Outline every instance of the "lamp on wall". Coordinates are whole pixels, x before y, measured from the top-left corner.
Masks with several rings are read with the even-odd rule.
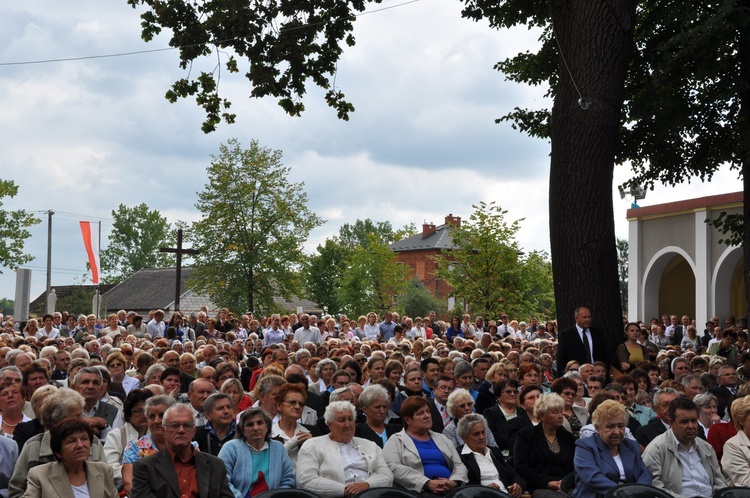
[[[618,190],[622,199],[625,199],[627,195],[630,195],[633,199],[631,206],[631,208],[638,208],[637,200],[641,200],[646,198],[646,188],[641,186],[632,186],[627,192],[622,185],[618,186]]]

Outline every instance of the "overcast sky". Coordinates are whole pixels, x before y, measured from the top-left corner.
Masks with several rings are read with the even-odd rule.
[[[396,7],[360,17],[355,24],[356,47],[347,49],[338,66],[336,84],[357,107],[349,122],[340,121],[322,99],[322,91],[310,86],[304,102],[307,109],[300,119],[287,116],[273,99],[249,100],[249,83],[240,74],[222,77],[221,93],[231,99],[238,121],[206,136],[199,128],[205,115],[192,100],[169,104],[163,97],[172,82],[186,75],[179,68],[177,51],[54,63],[0,66],[0,145],[2,166],[0,178],[14,180],[21,190],[14,200],[5,199],[3,208],[34,211],[46,221],[33,228],[25,250],[36,258],[25,267],[32,268],[32,299],[45,289],[47,231],[45,210],[53,210],[52,286],[81,283],[87,259],[77,221],[103,221],[103,248],[111,225],[111,213],[121,202],[131,207],[143,202],[165,215],[170,222],[197,220],[196,193],[204,188],[206,168],[221,143],[234,136],[244,144],[255,138],[264,146],[284,151],[283,163],[292,168],[291,181],[305,181],[311,209],[328,222],[313,232],[306,246],[310,252],[343,224],[366,218],[391,222],[396,228],[408,223],[441,222],[448,213],[467,218],[476,202],[493,200],[509,211],[509,221],[525,217],[519,239],[524,250],[548,250],[548,142],[530,138],[494,120],[517,106],[543,107],[545,88],[531,88],[507,82],[492,66],[502,58],[536,47],[536,33],[521,29],[498,31],[460,18],[461,1],[453,0],[423,0],[399,7],[401,0],[385,0],[380,6]],[[147,44],[140,39],[140,14],[124,1],[78,0],[5,2],[0,7],[0,63],[7,63],[111,54],[168,47],[166,36]],[[742,190],[735,173],[724,170],[711,183],[657,188],[640,205]],[[627,238],[625,215],[631,201],[621,200],[613,186],[617,236]],[[1,267],[0,297],[15,297],[15,273]],[[626,166],[615,170],[616,184],[630,177]],[[215,65],[215,58],[201,62],[207,71]]]

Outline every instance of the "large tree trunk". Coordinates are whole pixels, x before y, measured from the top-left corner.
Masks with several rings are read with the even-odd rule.
[[[612,194],[613,173],[624,94],[624,83],[628,64],[632,55],[633,31],[635,23],[635,0],[550,0],[549,6],[561,53],[559,57],[559,78],[551,119],[550,222],[551,252],[559,329],[573,326],[575,307],[584,306],[591,308],[594,326],[606,331],[612,353],[623,337],[623,326],[618,275]]]
[[[746,83],[739,90],[740,111],[737,122],[739,127],[738,132],[739,141],[738,151],[741,160],[743,179],[743,220],[744,224],[743,229],[744,278],[745,292],[745,308],[746,328],[750,323],[750,202],[747,202],[750,198],[750,31],[740,27],[738,48],[740,64],[740,80]],[[750,8],[750,0],[739,0],[738,5],[738,10],[748,12]]]

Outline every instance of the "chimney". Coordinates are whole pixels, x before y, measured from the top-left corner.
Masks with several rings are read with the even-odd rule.
[[[445,225],[451,225],[456,227],[459,228],[461,227],[461,217],[455,216],[454,217],[451,213],[445,217]]]
[[[433,234],[436,230],[436,226],[432,223],[423,223],[423,228],[422,237],[423,239]]]

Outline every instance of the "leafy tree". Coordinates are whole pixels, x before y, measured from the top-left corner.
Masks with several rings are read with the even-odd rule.
[[[353,249],[348,260],[348,264],[341,278],[341,285],[338,291],[338,302],[342,304],[342,310],[352,317],[374,311],[381,313],[394,308],[398,296],[402,293],[409,278],[409,269],[397,262],[397,256],[389,249],[388,245],[380,240],[376,233],[367,234],[365,245],[358,245]]]
[[[629,253],[628,255],[629,247],[628,240],[618,238],[617,241],[618,263],[618,270],[620,285],[620,291],[622,310],[627,311],[628,309],[628,289]]]
[[[6,298],[0,298],[0,312],[4,315],[14,315],[14,300]]]
[[[348,264],[347,260],[350,255],[351,250],[340,243],[337,237],[327,239],[323,245],[318,245],[317,252],[308,259],[303,272],[307,296],[328,313],[334,315],[342,311],[339,302],[339,290],[343,273]]]
[[[248,149],[243,149],[237,139],[231,139],[225,144],[220,145],[220,154],[214,157],[207,170],[208,182],[198,194],[197,207],[203,218],[193,224],[188,236],[200,253],[195,257],[195,271],[191,280],[198,290],[208,293],[214,303],[234,310],[253,311],[273,309],[274,296],[290,297],[301,292],[301,280],[297,270],[306,260],[301,247],[312,229],[324,222],[308,208],[304,183],[293,183],[288,180],[289,168],[281,165],[282,152],[261,147],[257,140],[252,140]]]
[[[40,223],[40,219],[24,210],[7,211],[0,209],[0,268],[8,268],[13,270],[35,258],[23,252],[24,243],[31,235],[28,228],[36,224]],[[12,180],[0,180],[0,199],[7,197],[12,198],[18,194],[18,188]],[[0,200],[0,207],[4,205]],[[0,269],[0,274],[4,273]]]
[[[339,237],[342,244],[348,248],[352,248],[358,246],[367,246],[370,234],[375,234],[378,241],[387,244],[406,238],[416,233],[416,225],[413,223],[406,225],[398,230],[394,230],[389,221],[379,222],[368,218],[364,220],[357,219],[354,224],[344,224],[339,230]]]
[[[71,294],[58,299],[56,303],[56,309],[61,311],[64,310],[70,313],[83,314],[89,314],[93,308],[93,298],[95,294],[95,290],[92,288],[88,289],[83,286],[78,286],[73,288]]]
[[[403,292],[398,298],[398,308],[402,310],[407,315],[412,317],[425,316],[431,310],[436,311],[439,315],[445,309],[445,305],[439,300],[428,290],[424,286],[424,284],[415,278],[408,282]]]
[[[116,210],[112,210],[113,228],[109,235],[107,248],[101,251],[100,260],[102,275],[102,282],[108,284],[117,284],[142,269],[151,268],[170,267],[174,266],[174,258],[167,254],[159,252],[160,247],[170,246],[176,242],[176,232],[158,210],[150,210],[145,202],[133,207],[128,207],[121,203]]]
[[[540,254],[533,253],[533,263],[528,265],[515,238],[520,226],[520,219],[509,224],[505,219],[506,211],[494,203],[480,202],[461,227],[451,227],[451,239],[456,248],[447,256],[437,256],[437,275],[454,288],[453,296],[466,301],[473,313],[490,318],[499,316],[501,309],[514,316],[527,316],[544,311],[539,306],[546,306],[549,311],[549,302],[542,305],[540,300],[550,300],[552,286],[549,268],[539,262]]]
[[[523,0],[465,0],[464,16],[475,20],[486,19],[496,28],[523,25],[543,28],[543,45],[539,55],[526,52],[497,66],[513,80],[539,84],[549,82],[554,102],[552,113],[515,111],[516,125],[537,136],[549,136],[552,145],[549,194],[552,257],[559,325],[564,328],[574,323],[573,310],[583,304],[594,310],[596,324],[609,332],[612,349],[620,339],[621,317],[611,187],[620,130],[626,72],[632,57],[636,1],[632,0],[554,0],[548,3]],[[171,45],[180,47],[180,64],[185,69],[215,46],[217,51],[230,49],[251,64],[247,76],[252,85],[251,96],[275,95],[286,112],[296,116],[305,108],[301,101],[308,79],[326,90],[326,101],[337,110],[339,117],[346,119],[353,107],[329,81],[342,51],[341,44],[353,45],[352,26],[353,15],[364,10],[368,2],[360,0],[332,0],[323,4],[286,0],[257,3],[239,0],[228,11],[222,3],[190,2],[169,2],[165,0],[128,0],[134,6],[145,4],[151,8],[142,14],[143,38],[149,41],[165,27],[172,32]],[[194,95],[207,114],[204,131],[211,131],[222,118],[231,123],[235,117],[225,111],[231,103],[218,97],[217,72],[201,72],[195,80],[183,79],[175,83],[166,97],[171,100]],[[238,71],[238,61],[231,55],[224,64],[229,72]]]

